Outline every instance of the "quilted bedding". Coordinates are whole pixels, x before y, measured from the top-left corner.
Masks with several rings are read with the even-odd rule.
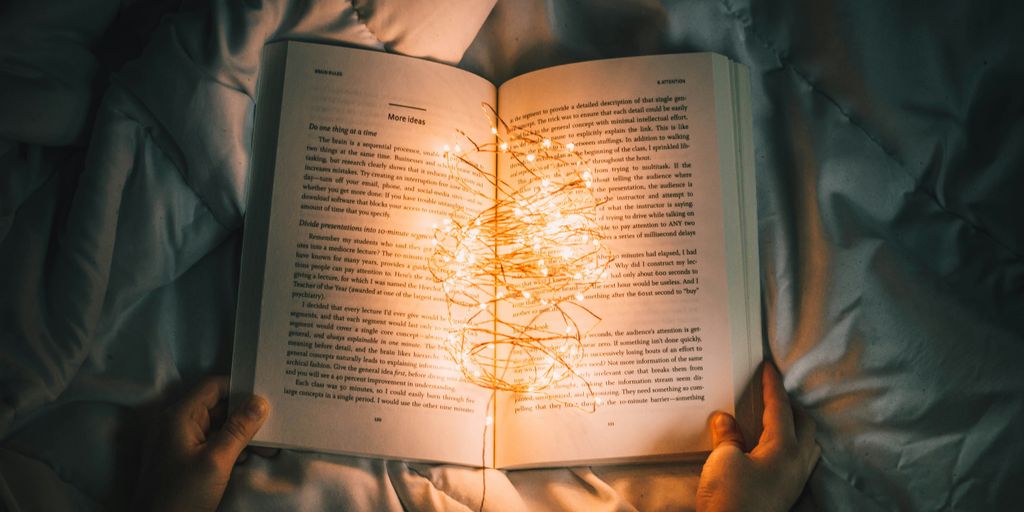
[[[498,82],[531,69],[580,60],[666,52],[715,51],[746,64],[752,73],[765,343],[791,396],[817,420],[822,458],[798,507],[831,510],[1019,509],[1024,492],[1024,269],[1024,177],[1024,5],[1009,2],[867,3],[811,2],[501,1],[294,1],[181,3],[13,1],[0,15],[0,429],[0,501],[8,510],[121,508],[132,491],[143,428],[153,413],[209,373],[228,373],[254,95],[263,43],[288,38],[367,47],[455,64]],[[486,481],[485,510],[674,510],[691,508],[700,465],[668,464],[500,472],[289,451],[272,458],[252,457],[235,469],[222,509],[476,510]]]

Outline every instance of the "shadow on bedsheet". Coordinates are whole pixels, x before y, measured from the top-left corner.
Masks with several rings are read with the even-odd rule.
[[[825,2],[552,2],[500,2],[481,29],[451,9],[451,29],[469,42],[460,66],[498,80],[539,67],[589,58],[683,51],[717,51],[746,64],[752,71],[765,334],[791,395],[816,418],[823,455],[802,506],[830,510],[968,510],[1010,507],[1024,500],[1024,383],[1019,364],[1024,357],[1024,172],[1024,33],[1016,26],[1024,7],[1008,3],[972,4],[948,1],[926,6]],[[128,484],[140,418],[170,391],[228,365],[237,281],[237,239],[242,213],[258,52],[266,38],[292,35],[431,54],[377,39],[346,2],[309,4],[266,2],[263,10],[221,2],[167,21],[142,56],[116,75],[90,131],[71,110],[51,116],[52,128],[67,120],[72,131],[4,132],[8,174],[0,214],[10,223],[0,244],[0,336],[0,391],[2,499],[45,508],[91,509],[116,503]],[[289,452],[274,460],[256,459],[239,468],[225,505],[230,509],[330,506],[400,510],[477,503],[479,474],[468,470]],[[695,466],[491,472],[495,508],[688,507],[696,484]],[[46,159],[39,144],[68,145],[83,131],[91,134],[86,162]],[[400,34],[414,33],[415,22],[379,1],[375,15]]]

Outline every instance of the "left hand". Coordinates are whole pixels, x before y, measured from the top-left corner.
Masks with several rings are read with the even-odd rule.
[[[133,508],[152,511],[175,510],[215,511],[220,502],[230,477],[232,469],[243,450],[264,422],[269,412],[269,405],[263,397],[253,396],[227,419],[225,399],[228,392],[228,378],[214,377],[205,380],[178,404],[165,411],[150,432],[149,445],[144,456]]]

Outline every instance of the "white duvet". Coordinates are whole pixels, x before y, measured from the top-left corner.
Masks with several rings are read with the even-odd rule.
[[[133,488],[141,430],[152,413],[208,373],[228,373],[254,93],[263,43],[282,38],[339,42],[453,63],[498,81],[532,69],[577,60],[661,52],[717,51],[752,68],[765,338],[793,398],[817,419],[823,455],[800,506],[833,510],[1017,509],[1024,504],[1024,205],[1024,37],[1019,26],[1024,8],[1006,3],[904,5],[821,2],[499,2],[304,2],[279,0],[250,4],[217,0],[172,14],[154,33],[148,29],[165,9],[160,4],[103,2],[14,2],[0,20],[0,385],[0,501],[8,510],[120,508]],[[236,469],[223,509],[464,510],[479,507],[486,477],[485,510],[671,510],[691,508],[700,466],[681,464],[500,472],[285,451],[273,459],[251,457]]]

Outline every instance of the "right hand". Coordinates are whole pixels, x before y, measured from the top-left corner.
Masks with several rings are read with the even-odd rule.
[[[705,512],[718,511],[787,511],[796,502],[820,455],[820,448],[815,441],[816,424],[806,413],[792,408],[778,373],[773,364],[765,363],[762,367],[763,394],[765,406],[763,416],[764,430],[756,446],[748,454],[743,451],[743,440],[732,415],[717,412],[711,419],[713,449],[703,467],[696,495],[696,510]]]

